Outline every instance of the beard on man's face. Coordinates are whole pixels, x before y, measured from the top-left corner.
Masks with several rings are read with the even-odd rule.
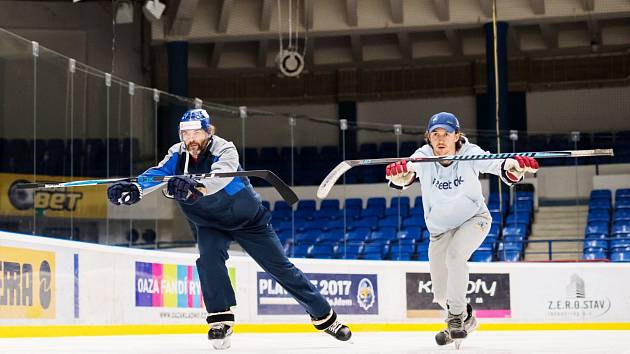
[[[206,144],[206,140],[201,141],[197,140],[192,140],[186,144],[186,147],[188,151],[201,151],[205,145]]]

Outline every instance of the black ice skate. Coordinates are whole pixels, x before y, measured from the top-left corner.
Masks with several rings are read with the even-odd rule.
[[[347,341],[351,339],[352,334],[349,328],[341,323],[337,318],[337,314],[331,310],[331,313],[325,317],[317,319],[312,317],[312,321],[315,328],[329,334],[338,340],[343,341]]]
[[[465,338],[478,327],[478,323],[472,313],[472,307],[468,303],[467,308],[466,318],[463,322],[463,326],[458,326],[456,330],[459,332],[452,332],[451,320],[455,326],[461,321],[461,315],[453,315],[449,313],[449,316],[446,321],[449,327],[441,331],[435,336],[436,343],[441,346],[455,342],[456,349],[459,349],[461,345],[461,341]]]
[[[219,350],[230,349],[231,343],[232,328],[234,323],[234,315],[231,313],[221,313],[219,314],[212,314],[207,317],[207,321],[210,326],[208,333],[208,337],[214,349]]]

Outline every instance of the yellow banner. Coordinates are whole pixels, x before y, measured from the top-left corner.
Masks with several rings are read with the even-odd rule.
[[[0,247],[0,318],[25,318],[29,319],[40,318],[55,318],[55,254],[51,252],[9,247]]]
[[[93,219],[107,218],[107,205],[106,188],[102,186],[96,186],[50,189],[20,190],[15,188],[18,183],[33,182],[33,176],[24,174],[0,174],[0,216],[32,216],[34,207],[37,214],[42,216],[67,218],[71,217]],[[48,183],[70,182],[70,177],[61,177],[43,176],[37,175],[37,182]]]

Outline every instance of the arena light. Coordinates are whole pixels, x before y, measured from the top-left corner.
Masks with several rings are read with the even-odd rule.
[[[166,6],[158,0],[147,0],[143,7],[143,12],[148,21],[152,22],[156,21],[160,19],[164,11]]]

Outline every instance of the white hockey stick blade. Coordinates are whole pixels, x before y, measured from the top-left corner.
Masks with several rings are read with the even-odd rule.
[[[320,199],[325,199],[338,179],[355,165],[349,163],[353,160],[347,160],[340,163],[326,176],[320,185],[317,191],[317,197]]]

